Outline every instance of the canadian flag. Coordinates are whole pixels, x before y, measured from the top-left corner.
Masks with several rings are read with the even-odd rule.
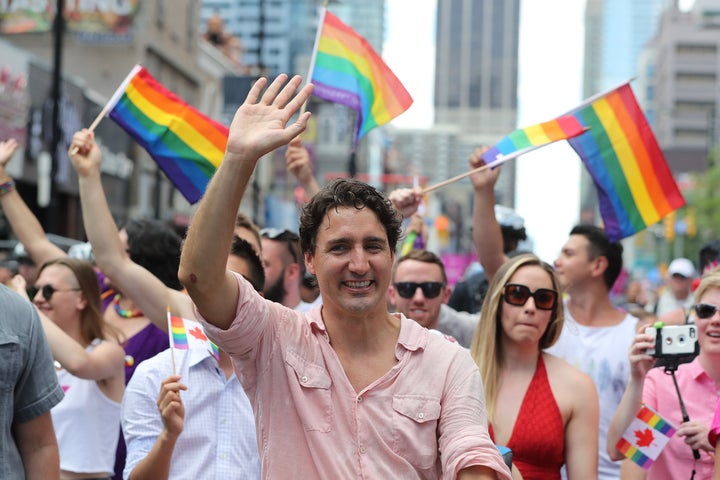
[[[676,430],[676,427],[662,417],[650,407],[644,405],[633,420],[615,447],[625,456],[645,469],[649,468],[658,457]]]

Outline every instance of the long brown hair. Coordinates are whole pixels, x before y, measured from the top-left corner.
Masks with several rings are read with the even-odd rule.
[[[58,265],[63,266],[71,270],[77,282],[87,306],[81,311],[81,334],[85,343],[89,344],[96,339],[105,339],[112,338],[118,341],[118,333],[104,321],[101,308],[100,291],[99,281],[92,265],[88,261],[67,257],[60,257],[43,263],[39,270],[38,275],[46,268],[52,265]]]
[[[515,257],[504,263],[494,276],[488,287],[488,291],[482,306],[480,320],[471,345],[471,354],[480,370],[485,391],[488,421],[493,422],[500,375],[503,367],[503,355],[501,342],[502,328],[501,323],[503,299],[502,294],[505,286],[519,269],[528,266],[538,266],[548,273],[553,285],[553,289],[560,294],[561,288],[553,267],[531,254],[523,254]],[[548,348],[556,342],[560,335],[563,323],[563,301],[559,298],[546,329],[538,344],[538,351]]]

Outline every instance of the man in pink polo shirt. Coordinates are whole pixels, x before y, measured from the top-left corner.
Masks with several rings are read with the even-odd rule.
[[[307,270],[317,276],[324,307],[303,314],[262,298],[243,278],[225,270],[225,252],[229,249],[235,213],[259,158],[294,139],[305,129],[310,113],[303,113],[291,126],[286,124],[312,93],[310,83],[295,94],[302,80],[281,75],[260,94],[268,82],[258,79],[232,121],[224,159],[212,180],[191,225],[182,256],[179,276],[204,320],[208,335],[232,357],[237,374],[247,393],[255,413],[258,443],[264,478],[415,478],[510,479],[510,473],[488,435],[480,373],[466,350],[428,332],[401,314],[389,314],[386,299],[396,244],[401,231],[400,217],[390,203],[375,189],[356,180],[339,179],[326,187],[305,206],[300,221],[300,244]]]

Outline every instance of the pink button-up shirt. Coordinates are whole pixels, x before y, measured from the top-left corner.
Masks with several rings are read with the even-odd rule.
[[[719,401],[716,409],[714,418],[708,436],[708,441],[712,446],[716,446],[717,441],[720,434],[720,401]]]
[[[208,336],[232,356],[236,373],[247,393],[255,414],[258,443],[264,478],[365,479],[455,478],[460,469],[475,465],[484,465],[496,471],[499,479],[510,479],[510,473],[488,435],[483,389],[478,369],[467,351],[398,314],[401,326],[395,353],[398,363],[385,374],[360,392],[355,392],[329,342],[319,307],[303,314],[261,298],[239,274],[240,295],[235,320],[227,330],[218,329],[203,320]]]
[[[704,450],[700,450],[700,459],[695,463],[692,450],[684,441],[684,437],[674,434],[648,472],[647,480],[666,480],[689,479],[694,465],[697,479],[710,479],[713,475],[714,457]],[[718,388],[715,383],[705,372],[697,358],[690,363],[680,365],[675,373],[679,389],[690,420],[710,425],[718,400]],[[678,427],[683,421],[679,400],[673,382],[672,376],[664,373],[663,368],[654,368],[647,374],[643,392],[643,401],[658,412],[662,417]]]

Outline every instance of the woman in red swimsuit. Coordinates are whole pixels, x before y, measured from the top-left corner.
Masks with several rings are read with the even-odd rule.
[[[560,468],[566,464],[568,479],[597,479],[598,398],[591,378],[563,360],[542,351],[555,343],[563,327],[563,305],[559,298],[560,286],[551,266],[530,254],[515,257],[504,264],[494,276],[482,307],[480,321],[470,350],[482,373],[491,436],[497,445],[506,445],[513,453],[513,465],[525,479],[560,479]]]

